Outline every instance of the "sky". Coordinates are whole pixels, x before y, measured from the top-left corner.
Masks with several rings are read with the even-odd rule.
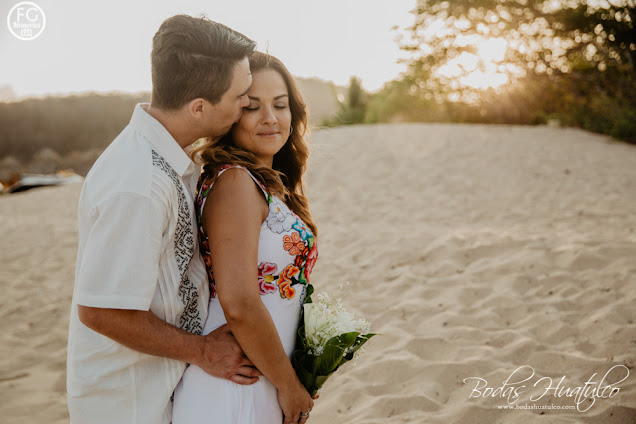
[[[19,0],[0,0],[0,86],[10,85],[19,97],[75,93],[89,91],[118,91],[129,92],[150,91],[150,54],[152,37],[163,20],[175,14],[183,13],[197,16],[204,14],[210,19],[223,23],[257,41],[259,50],[265,50],[281,59],[295,76],[316,77],[346,86],[351,76],[358,76],[366,90],[375,91],[404,71],[405,66],[396,62],[406,54],[401,52],[396,38],[400,31],[392,30],[395,25],[402,29],[414,22],[411,12],[417,0],[180,0],[117,0],[103,1],[57,0],[34,0],[46,15],[46,27],[35,40],[26,41],[15,38],[8,29],[7,16]]]

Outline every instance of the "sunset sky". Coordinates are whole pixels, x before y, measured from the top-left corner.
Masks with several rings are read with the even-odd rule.
[[[396,62],[403,55],[395,39],[400,32],[390,29],[395,26],[403,28],[412,23],[414,17],[408,12],[415,6],[415,0],[323,0],[319,1],[297,0],[240,0],[126,1],[90,2],[75,0],[35,0],[46,14],[46,28],[36,40],[26,41],[15,39],[7,29],[7,14],[19,1],[0,0],[0,84],[11,86],[19,97],[92,91],[145,91],[150,89],[150,54],[152,37],[164,19],[178,13],[197,15],[204,14],[209,18],[223,23],[243,33],[257,41],[261,50],[267,50],[281,59],[296,76],[317,77],[345,86],[352,75],[360,76],[364,88],[372,91],[380,89],[384,83],[398,76],[406,68]]]

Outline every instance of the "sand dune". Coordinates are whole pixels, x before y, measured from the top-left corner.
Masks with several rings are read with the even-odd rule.
[[[373,330],[383,334],[373,339],[355,366],[348,365],[330,379],[312,413],[311,423],[457,423],[468,424],[541,423],[624,424],[636,422],[636,384],[634,366],[636,347],[636,148],[579,130],[499,126],[424,124],[341,127],[314,133],[313,156],[308,180],[314,213],[320,228],[320,257],[311,279],[315,287],[337,294],[338,282],[351,281],[346,303],[373,323]],[[0,307],[2,347],[0,361],[1,415],[6,423],[68,423],[64,390],[66,337],[76,250],[76,209],[79,185],[34,190],[0,198],[1,263],[0,278],[6,291]],[[616,383],[629,370],[629,378],[616,385],[620,390],[612,398],[597,398],[585,413],[570,409],[498,409],[507,404],[505,397],[470,397],[474,382],[465,378],[480,377],[495,389],[518,368],[526,365],[535,371],[518,405],[576,406],[574,397],[547,395],[537,402],[528,401],[528,395],[541,393],[546,384],[532,385],[543,377],[552,377],[554,385],[565,375],[562,386],[581,386],[596,373],[596,382],[612,367],[618,365],[605,383]],[[582,400],[579,409],[587,409],[591,400]]]

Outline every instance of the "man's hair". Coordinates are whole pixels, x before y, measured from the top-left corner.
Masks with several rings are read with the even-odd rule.
[[[194,17],[186,15],[176,15],[165,20],[154,36],[151,57],[152,89],[152,105],[167,110],[176,110],[196,98],[203,98],[214,104],[218,103],[231,84],[235,65],[254,51],[256,43],[242,34],[224,25],[202,17]]]

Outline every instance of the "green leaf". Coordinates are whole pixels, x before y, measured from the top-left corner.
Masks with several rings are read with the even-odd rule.
[[[354,344],[359,334],[358,332],[350,332],[333,337],[325,344],[323,353],[319,355],[315,364],[314,374],[321,375],[326,375],[330,374],[336,370],[343,358],[345,350]]]
[[[304,303],[313,303],[311,297],[310,297],[313,293],[314,292],[314,288],[311,284],[307,284],[306,293],[306,297]]]
[[[352,360],[355,352],[365,343],[372,337],[379,334],[375,333],[369,333],[367,334],[358,336],[354,343],[353,343],[351,352],[350,352],[346,355],[344,359],[348,361]]]
[[[317,375],[307,370],[314,368],[314,362],[319,359],[302,351],[295,351],[292,356],[292,364],[301,382],[308,391],[312,397],[316,395],[317,391],[322,387],[325,382],[333,373],[333,372],[326,375]]]

